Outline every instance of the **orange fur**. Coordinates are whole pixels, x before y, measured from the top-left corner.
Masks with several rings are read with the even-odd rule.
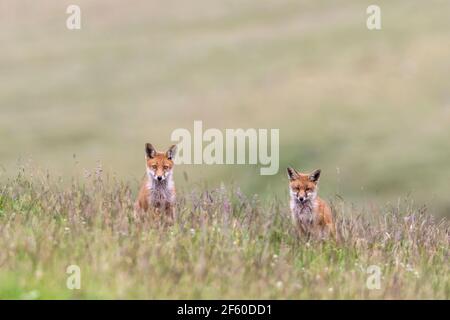
[[[173,170],[174,164],[173,160],[176,150],[176,146],[172,146],[166,153],[156,151],[151,144],[146,144],[146,174],[140,189],[135,205],[135,211],[141,213],[150,211],[157,216],[163,214],[163,217],[172,222],[174,218],[174,208],[176,192],[173,177]]]
[[[310,235],[321,237],[325,237],[329,235],[336,239],[336,230],[331,209],[328,204],[317,195],[318,189],[318,182],[320,175],[320,170],[317,170],[310,174],[303,174],[298,172],[294,169],[288,168],[289,185],[291,198],[290,203],[291,212],[293,221],[300,233]]]

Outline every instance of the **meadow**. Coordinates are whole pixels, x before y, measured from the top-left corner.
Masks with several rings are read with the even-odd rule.
[[[285,204],[278,201],[262,201],[256,197],[247,197],[238,189],[230,189],[223,185],[217,189],[193,190],[178,197],[178,218],[175,226],[165,226],[147,216],[137,219],[133,213],[133,190],[126,184],[109,177],[99,170],[78,182],[74,180],[62,191],[59,181],[54,181],[47,173],[28,179],[25,171],[2,188],[0,198],[0,298],[29,299],[303,299],[448,299],[450,295],[449,244],[449,221],[435,219],[422,208],[415,208],[407,201],[383,208],[356,208],[342,201],[334,202],[341,242],[337,243],[326,241],[306,240],[295,233]],[[70,264],[80,267],[81,289],[69,290],[66,284],[70,275],[65,272]],[[380,288],[368,287],[367,282],[371,275],[370,265],[380,269]]]
[[[382,11],[382,31],[369,31],[366,27],[366,9],[372,2],[352,0],[208,1],[154,0],[118,1],[80,0],[82,30],[66,29],[66,9],[73,1],[0,0],[0,239],[0,298],[450,298],[448,257],[450,204],[450,45],[450,2],[443,0],[376,1]],[[135,221],[131,210],[144,170],[144,142],[150,142],[162,151],[169,147],[171,133],[178,128],[192,129],[195,120],[202,120],[206,128],[280,129],[280,169],[277,175],[261,176],[257,165],[182,165],[175,167],[179,217],[177,224],[168,229],[153,225],[151,221]],[[321,168],[320,196],[332,203],[344,241],[339,245],[306,241],[295,236],[288,215],[287,165],[306,171]],[[66,289],[66,267],[73,263],[82,269],[82,290]],[[379,265],[383,273],[381,290],[367,290],[367,266]]]

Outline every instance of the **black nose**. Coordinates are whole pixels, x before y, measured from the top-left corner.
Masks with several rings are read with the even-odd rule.
[[[304,197],[299,197],[299,199],[302,203],[305,199]]]
[[[159,181],[163,180],[162,179],[162,176],[158,176],[157,179]]]

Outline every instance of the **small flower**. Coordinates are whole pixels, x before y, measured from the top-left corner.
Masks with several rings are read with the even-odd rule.
[[[225,199],[223,203],[223,208],[225,213],[229,214],[231,211],[231,206],[228,200]]]
[[[406,264],[406,271],[410,272],[414,272],[415,271],[410,264]]]
[[[41,279],[42,278],[43,274],[42,270],[38,269],[37,269],[35,273],[35,276],[37,279]]]
[[[31,290],[33,291],[28,292],[24,294],[23,294],[22,298],[26,300],[33,300],[38,299],[40,295],[39,291],[35,290]]]

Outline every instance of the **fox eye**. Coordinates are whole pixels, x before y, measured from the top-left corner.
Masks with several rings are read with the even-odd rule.
[[[157,169],[157,165],[152,165],[152,167],[153,169]]]
[[[168,166],[166,164],[163,168],[165,169],[163,170],[167,170],[168,168]]]

